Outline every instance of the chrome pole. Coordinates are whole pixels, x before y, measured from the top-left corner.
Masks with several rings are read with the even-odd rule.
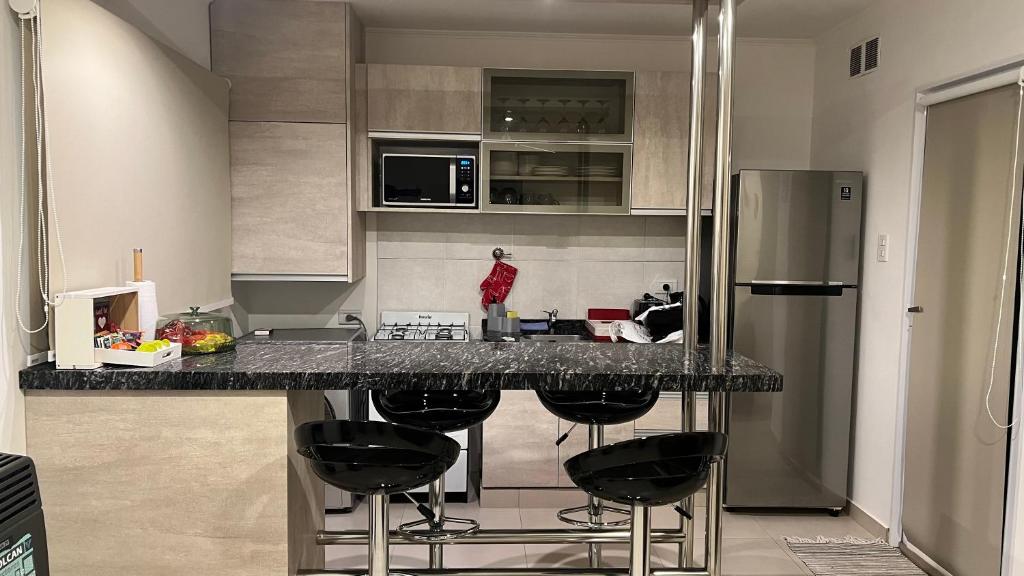
[[[650,530],[651,518],[651,511],[650,507],[634,503],[632,507],[631,522],[629,576],[649,576],[650,572],[651,538]]]
[[[443,474],[429,485],[428,490],[429,505],[436,521],[443,521],[445,510],[445,476]],[[443,550],[441,544],[431,544],[429,548],[429,567],[433,569],[439,569],[443,568]]]
[[[603,503],[599,498],[588,494],[588,511],[589,521],[594,524],[598,524],[602,521],[603,509]],[[600,447],[604,444],[604,429],[602,425],[591,424],[588,431],[589,449],[593,450]],[[597,568],[601,566],[601,548],[600,544],[595,543],[588,545],[588,554],[589,564],[591,568]]]
[[[733,100],[733,75],[735,56],[735,0],[722,0],[719,21],[719,79],[714,214],[713,263],[711,316],[711,347],[712,363],[716,366],[722,366],[727,355],[730,287],[731,191],[731,147]]]
[[[706,74],[707,0],[693,0],[692,13],[691,79],[690,96],[687,183],[687,220],[684,301],[685,308],[684,329],[684,343],[688,351],[695,351],[698,345],[699,325],[699,312],[701,225],[701,206],[703,182],[704,120],[704,107]],[[690,496],[679,503],[688,516],[680,516],[680,531],[687,537],[679,548],[679,567],[693,567],[694,539],[694,498]],[[696,396],[694,392],[683,392],[681,431],[693,431],[695,424],[695,412]]]
[[[620,544],[627,543],[630,538],[630,530],[626,528],[618,529],[557,529],[484,529],[445,540],[445,546],[460,545],[493,544]],[[328,531],[318,531],[316,541],[317,545],[368,545],[367,531],[357,530]],[[677,544],[682,542],[684,538],[677,528],[651,529],[651,541],[655,543]],[[389,545],[426,545],[430,543],[392,529],[389,533]]]
[[[716,370],[723,367],[727,356],[730,290],[731,208],[731,148],[733,101],[733,78],[735,58],[735,0],[721,0],[719,20],[719,51],[718,106],[714,211],[711,344],[711,361]],[[707,491],[707,517],[705,559],[706,569],[711,576],[722,576],[722,516],[724,480],[722,463],[712,465]],[[711,392],[709,399],[709,429],[718,432],[727,432],[727,417],[726,392]]]
[[[368,576],[389,576],[389,555],[388,496],[384,494],[374,494],[370,496],[369,521],[369,539]]]
[[[685,296],[684,339],[688,350],[694,350],[698,343],[700,271],[701,220],[700,216],[703,179],[704,109],[705,89],[707,0],[693,0],[692,49],[689,121],[687,183],[687,220],[684,292]]]
[[[717,463],[712,465],[707,487],[707,514],[705,556],[705,568],[711,576],[721,576],[722,528],[722,520],[724,477],[722,463]],[[727,433],[726,417],[727,413],[727,393],[719,392],[711,392],[709,396],[709,427],[711,431]]]

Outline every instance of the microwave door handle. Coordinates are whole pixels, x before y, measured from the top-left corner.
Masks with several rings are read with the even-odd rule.
[[[450,158],[449,171],[449,206],[456,206],[457,176],[457,158],[453,156]]]

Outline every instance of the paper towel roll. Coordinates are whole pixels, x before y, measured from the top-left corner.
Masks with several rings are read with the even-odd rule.
[[[155,339],[155,333],[158,316],[158,310],[156,288],[155,283],[151,281],[142,281],[138,282],[130,281],[127,285],[138,289],[138,299],[139,327],[143,334],[143,339],[148,341]]]

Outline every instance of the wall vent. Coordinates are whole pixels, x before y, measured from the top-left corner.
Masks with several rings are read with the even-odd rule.
[[[879,65],[880,47],[880,40],[877,36],[863,42],[851,48],[850,52],[849,75],[852,78],[863,76],[877,69]]]

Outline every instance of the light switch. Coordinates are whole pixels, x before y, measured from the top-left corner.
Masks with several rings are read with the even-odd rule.
[[[888,234],[878,234],[877,252],[877,262],[889,262],[890,239]]]

